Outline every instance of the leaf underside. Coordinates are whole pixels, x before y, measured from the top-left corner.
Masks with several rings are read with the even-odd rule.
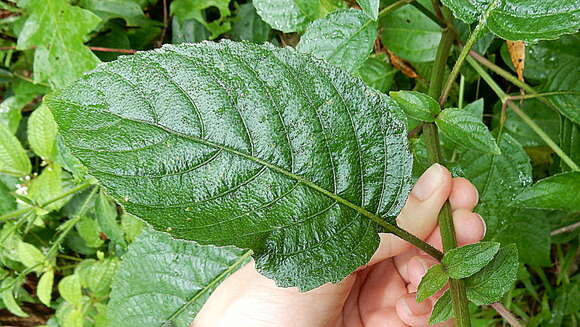
[[[368,262],[378,245],[377,225],[368,218],[374,214],[393,223],[404,203],[410,187],[411,161],[401,111],[391,99],[365,86],[363,82],[327,64],[289,49],[277,49],[272,46],[224,41],[219,43],[172,46],[127,57],[100,66],[66,89],[49,97],[47,101],[54,114],[68,148],[126,210],[178,238],[194,240],[202,244],[231,245],[254,250],[257,268],[281,286],[295,286],[307,291],[328,282],[338,282],[359,266]]]

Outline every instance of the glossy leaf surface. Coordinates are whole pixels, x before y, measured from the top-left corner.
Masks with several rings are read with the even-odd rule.
[[[516,243],[522,260],[526,263],[536,265],[544,265],[549,263],[549,251],[550,247],[549,226],[544,212],[533,210],[520,209],[513,206],[512,201],[523,189],[532,184],[532,168],[529,157],[519,143],[510,136],[504,133],[498,143],[502,151],[502,155],[484,154],[476,150],[469,150],[462,154],[459,164],[462,176],[467,178],[475,185],[479,192],[479,204],[475,210],[485,219],[487,227],[486,240],[504,243]]]
[[[365,86],[363,82],[329,65],[292,50],[236,42],[205,43],[195,45],[167,46],[160,50],[145,52],[104,65],[86,75],[74,85],[48,99],[65,140],[72,152],[126,210],[176,237],[195,240],[203,244],[233,245],[254,250],[258,270],[282,286],[297,286],[305,291],[329,282],[338,282],[359,266],[368,262],[378,244],[378,225],[372,220],[383,219],[393,222],[403,205],[410,187],[411,158],[407,148],[405,126],[400,119],[402,112],[389,97]]]
[[[434,60],[439,42],[441,38],[441,30],[439,26],[430,20],[425,18],[424,14],[412,6],[407,5],[392,12],[384,16],[380,21],[380,26],[382,30],[381,39],[384,45],[396,54],[404,59],[415,62],[428,62]],[[421,1],[429,7],[431,7],[430,1]]]
[[[443,134],[454,142],[468,148],[490,153],[497,154],[502,153],[491,134],[483,122],[474,115],[467,111],[454,108],[449,108],[442,111],[438,116],[435,122],[437,126]]]
[[[361,11],[353,9],[345,9],[336,11],[323,18],[318,19],[311,24],[301,38],[299,43],[297,49],[302,52],[311,54],[315,57],[323,59],[348,71],[353,71],[363,64],[372,50],[377,34],[377,24]]]
[[[547,209],[555,209],[573,211],[580,211],[580,172],[568,172],[559,174],[540,180],[530,187],[525,190],[516,197],[515,204],[520,207]]]
[[[487,22],[487,27],[495,34],[505,39],[510,40],[534,41],[540,39],[554,39],[564,34],[576,33],[580,25],[580,2],[575,0],[461,0],[442,0],[442,3],[451,9],[455,16],[467,23],[472,23],[486,10],[489,4],[495,1],[498,5],[492,12]]]
[[[400,91],[396,92],[391,92],[390,95],[403,109],[408,116],[415,119],[428,122],[433,122],[441,110],[436,100],[426,94],[414,91]]]
[[[215,288],[225,278],[248,262],[249,253],[232,247],[201,246],[193,242],[173,239],[165,233],[145,231],[130,247],[113,282],[113,288],[108,306],[108,318],[111,326],[128,327],[151,327],[166,326],[187,327]]]

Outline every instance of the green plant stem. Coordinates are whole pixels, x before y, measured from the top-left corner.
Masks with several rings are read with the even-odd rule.
[[[464,97],[465,89],[465,79],[463,75],[461,75],[460,78],[459,92],[458,103],[458,108],[461,109],[463,108]]]
[[[420,3],[418,1],[414,1],[410,4],[413,6],[435,23],[439,25],[442,28],[447,28],[447,26],[446,22],[438,17]]]
[[[473,46],[486,25],[489,16],[493,10],[498,6],[499,0],[495,0],[489,4],[486,10],[480,18],[478,23],[476,27],[469,37],[464,47],[462,48],[458,58],[454,65],[450,74],[446,82],[440,97],[439,98],[439,102],[442,107],[445,103],[453,84],[459,73],[461,68],[469,54],[469,51]]]
[[[452,29],[446,28],[443,32],[438,48],[434,66],[431,73],[430,83],[428,94],[435,98],[440,94],[443,80],[443,74],[452,44],[455,38]],[[451,279],[449,289],[452,299],[452,304],[457,326],[462,327],[470,327],[471,323],[469,314],[468,301],[466,295],[466,291],[462,280]],[[446,201],[438,217],[440,229],[444,252],[457,247],[455,231],[449,202]],[[433,123],[426,123],[423,129],[429,161],[432,163],[442,163],[443,161],[437,126]]]
[[[468,56],[467,60],[469,63],[492,89],[500,99],[504,103],[512,110],[553,150],[572,170],[576,171],[580,170],[578,166],[544,131],[523,111],[514,103],[510,100],[510,96],[506,94],[487,72],[472,58]]]
[[[12,288],[18,280],[20,280],[30,273],[34,271],[37,267],[46,264],[54,256],[56,252],[64,240],[64,239],[80,219],[88,208],[88,205],[98,189],[96,186],[87,197],[74,217],[65,223],[65,228],[61,231],[59,236],[51,246],[45,256],[43,261],[25,269],[19,273],[12,283],[0,289],[0,293]]]
[[[10,212],[1,216],[0,217],[0,222],[2,222],[14,218],[31,211],[37,208],[43,208],[53,203],[62,199],[78,192],[92,185],[92,184],[88,182],[77,186],[53,198],[41,203],[37,206],[32,206]]]
[[[380,18],[397,9],[412,2],[416,0],[399,0],[388,6],[384,8],[379,12],[378,17]]]

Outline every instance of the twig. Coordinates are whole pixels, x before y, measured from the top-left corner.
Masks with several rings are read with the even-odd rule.
[[[415,136],[421,132],[424,126],[423,122],[412,129],[407,135],[408,138],[411,138]]]
[[[492,78],[473,58],[467,57],[468,62],[478,73],[481,76],[500,99],[502,103],[506,103],[508,107],[514,111],[548,146],[573,170],[576,171],[580,170],[578,166],[536,123],[523,111],[519,108]]]
[[[491,307],[495,309],[497,313],[498,313],[513,327],[523,327],[523,326],[513,314],[503,306],[504,305],[499,302],[498,302],[491,304]]]
[[[552,231],[549,236],[553,236],[573,231],[579,228],[580,228],[580,221],[573,224],[566,226],[562,227]]]
[[[428,93],[432,98],[437,98],[441,91],[444,73],[449,52],[455,38],[455,34],[452,28],[448,27],[444,29],[438,48],[434,65],[431,74]],[[457,326],[462,327],[470,327],[471,323],[468,304],[464,282],[458,279],[451,279],[449,289],[452,299],[453,310]],[[441,210],[438,218],[443,246],[444,252],[457,247],[457,244],[454,225],[449,202],[447,200]],[[432,163],[442,163],[443,160],[437,126],[433,123],[426,123],[423,128],[429,161]]]
[[[444,105],[455,80],[456,79],[465,60],[469,53],[469,51],[473,46],[477,40],[480,34],[483,30],[492,11],[498,6],[499,0],[496,0],[489,4],[486,10],[480,18],[478,23],[476,27],[469,37],[465,45],[462,49],[457,60],[454,65],[450,74],[446,82],[440,97],[439,98],[439,103],[442,107]]]

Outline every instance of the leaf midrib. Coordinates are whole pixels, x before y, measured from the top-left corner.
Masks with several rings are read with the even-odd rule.
[[[192,304],[213,287],[219,283],[231,273],[239,266],[250,256],[253,254],[253,250],[248,250],[239,258],[233,264],[229,265],[227,269],[217,276],[209,283],[203,288],[199,291],[190,299],[180,307],[172,314],[165,321],[171,321],[175,319],[179,315],[188,307]]]
[[[329,191],[309,180],[299,175],[290,172],[285,169],[254,156],[224,145],[200,138],[196,136],[183,134],[161,125],[147,121],[123,116],[119,114],[107,110],[107,113],[127,121],[144,124],[160,129],[165,132],[175,136],[224,151],[238,156],[263,166],[297,181],[318,192],[354,210],[358,213],[376,223],[395,235],[401,234],[402,230],[396,226],[387,222],[377,215],[354,203],[336,194]],[[56,102],[68,105],[77,106],[77,104],[61,99],[57,99],[49,96],[47,100]]]

